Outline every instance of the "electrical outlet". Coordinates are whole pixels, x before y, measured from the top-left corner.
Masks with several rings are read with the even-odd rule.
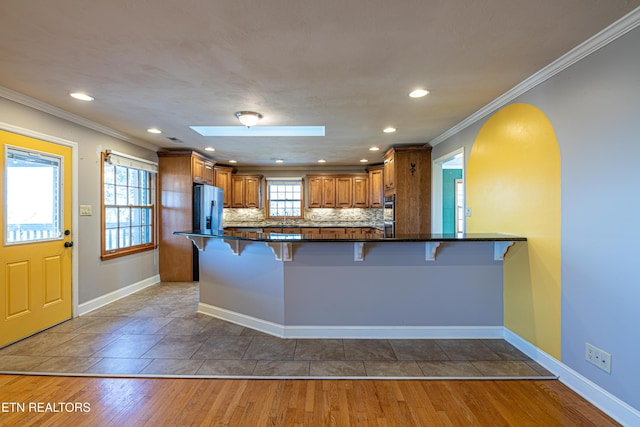
[[[470,217],[472,216],[472,212],[471,207],[467,206],[465,209],[465,215],[466,217]]]
[[[610,374],[611,372],[611,361],[612,357],[610,353],[605,352],[605,351],[594,346],[589,343],[586,343],[585,354],[585,359],[592,364]]]

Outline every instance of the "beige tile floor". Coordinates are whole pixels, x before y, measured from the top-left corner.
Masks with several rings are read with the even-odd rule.
[[[194,376],[200,377],[241,376],[278,377],[315,377],[472,378],[502,377],[538,379],[552,377],[550,373],[502,339],[283,339],[197,313],[198,283],[163,283],[146,289],[78,318],[70,320],[19,342],[0,349],[0,372],[56,373],[86,375]]]

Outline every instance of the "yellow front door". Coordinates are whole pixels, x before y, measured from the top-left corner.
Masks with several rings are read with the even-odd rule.
[[[72,266],[71,201],[72,197],[71,178],[71,148],[0,130],[0,167],[1,173],[0,198],[3,202],[3,208],[0,213],[0,347],[54,325],[72,317]]]

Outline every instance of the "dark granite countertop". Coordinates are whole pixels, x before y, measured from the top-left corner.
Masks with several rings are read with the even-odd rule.
[[[215,234],[198,230],[177,231],[172,234],[190,237],[226,239],[265,242],[383,242],[391,241],[400,242],[461,242],[484,241],[494,242],[499,241],[527,241],[526,237],[498,233],[428,234],[407,234],[388,236],[373,233],[365,234],[348,233],[318,234],[294,233],[249,232],[231,231],[226,231],[222,234]]]
[[[282,221],[266,220],[267,221],[251,222],[225,222],[224,228],[248,229],[267,228],[273,227],[278,228],[361,228],[365,227],[381,229],[383,228],[383,224],[363,221],[306,221],[302,222],[294,220],[284,223]]]

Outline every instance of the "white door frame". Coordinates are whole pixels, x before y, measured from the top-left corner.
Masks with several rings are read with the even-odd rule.
[[[72,180],[72,198],[71,202],[72,232],[71,239],[74,243],[72,254],[72,315],[74,318],[78,316],[78,282],[79,270],[78,261],[79,245],[76,244],[79,242],[79,227],[78,184],[78,143],[24,128],[12,125],[4,122],[0,122],[0,129],[9,132],[44,141],[70,147],[72,151],[72,162],[71,166]]]
[[[443,219],[442,215],[443,203],[442,178],[443,164],[461,153],[463,157],[462,168],[463,183],[465,178],[465,169],[464,146],[451,152],[437,158],[432,161],[432,198],[431,202],[432,220],[432,233],[443,233]]]

